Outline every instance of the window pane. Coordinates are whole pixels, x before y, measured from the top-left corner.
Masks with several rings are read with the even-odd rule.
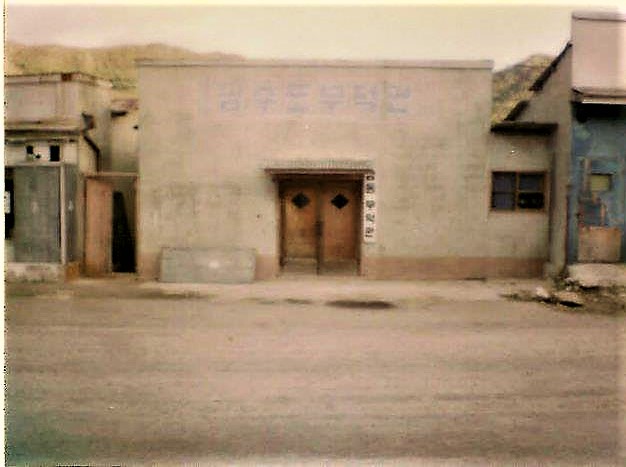
[[[592,192],[596,192],[611,191],[611,174],[592,174],[590,177],[590,189]]]
[[[53,162],[59,162],[60,160],[60,146],[58,145],[51,145],[50,148],[50,161]]]
[[[544,174],[520,174],[519,179],[519,190],[524,191],[528,191],[543,192],[543,188]]]
[[[543,193],[519,193],[517,206],[521,209],[542,209],[544,206],[544,197]]]
[[[494,193],[492,196],[492,209],[514,210],[514,193]]]
[[[493,192],[513,192],[515,189],[515,173],[499,172],[493,172]]]

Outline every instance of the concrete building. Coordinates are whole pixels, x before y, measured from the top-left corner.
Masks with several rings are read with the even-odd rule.
[[[609,13],[591,12],[578,12],[573,15],[572,28],[572,47],[573,51],[572,82],[573,119],[568,234],[568,257],[571,262],[605,261],[609,262],[626,261],[626,15],[626,11]]]
[[[551,218],[551,260],[548,272],[556,275],[567,263],[582,262],[613,262],[626,260],[626,227],[624,214],[626,205],[625,177],[626,163],[626,13],[617,11],[611,12],[579,11],[572,15],[572,40],[531,88],[534,92],[533,97],[512,112],[509,119],[517,124],[555,124],[557,128],[553,134],[550,142],[555,154],[553,169],[554,177]]]
[[[138,263],[140,275],[170,281],[241,281],[270,278],[287,271],[357,274],[372,278],[466,278],[540,275],[551,256],[549,247],[554,125],[510,122],[490,127],[492,64],[488,61],[359,62],[332,61],[291,61],[189,62],[145,61],[139,63],[139,170]]]
[[[113,269],[114,215],[112,184],[106,175],[111,175],[111,83],[82,73],[54,73],[38,75],[5,77],[5,254],[7,279],[56,280],[81,272],[108,272]]]

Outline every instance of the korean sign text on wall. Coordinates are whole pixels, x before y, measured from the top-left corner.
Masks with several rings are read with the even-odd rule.
[[[383,113],[394,118],[405,118],[412,114],[412,86],[406,83],[346,82],[332,81],[318,84],[305,80],[296,80],[283,83],[271,80],[265,80],[258,83],[250,84],[235,81],[229,82],[205,83],[202,91],[209,99],[199,99],[203,104],[203,111],[213,112],[217,115],[232,116],[247,113],[269,114],[328,115],[354,114],[373,117]]]

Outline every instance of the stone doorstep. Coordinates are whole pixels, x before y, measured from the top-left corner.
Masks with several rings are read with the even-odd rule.
[[[567,281],[571,283],[576,284],[583,288],[610,287],[626,287],[626,264],[620,263],[582,263],[568,266],[567,271],[568,276]]]

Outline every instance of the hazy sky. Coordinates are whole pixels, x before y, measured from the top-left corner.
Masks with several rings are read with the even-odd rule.
[[[493,59],[497,68],[512,64],[534,53],[557,54],[569,38],[570,16],[572,9],[582,9],[581,5],[536,6],[532,4],[504,6],[463,4],[452,6],[431,6],[390,4],[374,6],[270,6],[256,5],[234,6],[207,5],[185,6],[139,6],[127,1],[127,6],[81,5],[30,5],[9,1],[7,9],[6,35],[9,40],[30,44],[58,44],[90,47],[158,42],[181,46],[200,52],[216,51],[237,53],[252,58],[391,59]]]

